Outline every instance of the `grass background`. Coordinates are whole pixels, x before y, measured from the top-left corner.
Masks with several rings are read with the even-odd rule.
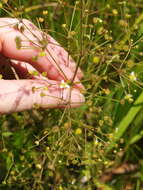
[[[142,126],[143,120],[143,94],[142,92],[143,82],[143,6],[141,0],[120,1],[121,0],[57,0],[28,0],[2,0],[0,4],[0,17],[19,17],[26,18],[35,23],[38,27],[52,35],[72,56],[80,65],[84,73],[84,77],[82,81],[86,89],[84,93],[86,98],[85,104],[79,108],[60,110],[59,109],[38,111],[34,110],[8,115],[0,116],[0,189],[8,190],[11,189],[17,190],[21,189],[28,190],[46,190],[50,189],[57,190],[130,190],[134,189],[139,190],[143,189],[143,150],[142,152],[143,132]]]

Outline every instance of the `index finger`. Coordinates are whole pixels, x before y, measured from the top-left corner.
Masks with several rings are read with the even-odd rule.
[[[25,19],[23,19],[20,23],[18,19],[12,19],[8,18],[6,19],[0,19],[0,26],[2,26],[1,22],[2,23],[4,24],[8,23],[6,27],[1,27],[0,29],[1,51],[4,55],[10,58],[18,60],[23,61],[29,62],[31,64],[40,72],[47,72],[47,77],[53,80],[72,80],[74,75],[74,73],[76,66],[75,62],[70,59],[65,58],[68,57],[68,53],[55,42],[49,35],[45,35],[45,33],[43,33],[34,25],[29,21]],[[77,75],[75,78],[75,82],[79,82],[79,78],[80,78],[82,74],[80,70],[79,69]]]

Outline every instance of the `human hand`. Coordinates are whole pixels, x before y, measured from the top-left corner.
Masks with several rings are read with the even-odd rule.
[[[5,78],[0,80],[0,114],[10,113],[20,111],[28,110],[35,107],[44,108],[66,107],[67,106],[74,107],[78,107],[84,102],[84,98],[80,91],[83,87],[80,80],[83,75],[79,68],[75,76],[76,64],[64,49],[49,35],[45,33],[40,30],[34,25],[29,21],[25,19],[20,20],[11,18],[0,18],[0,72]],[[19,80],[13,79],[12,80],[10,68],[12,68],[13,73],[12,74],[16,77],[20,78]],[[11,80],[6,80],[10,78]]]

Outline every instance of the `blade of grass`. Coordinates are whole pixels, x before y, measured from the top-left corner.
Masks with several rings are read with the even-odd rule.
[[[127,114],[121,121],[117,127],[116,126],[117,130],[113,135],[114,135],[114,139],[109,146],[106,151],[106,153],[110,152],[114,147],[116,143],[123,135],[126,131],[130,124],[131,124],[135,117],[138,113],[142,107],[143,105],[143,92],[141,92],[141,93],[134,103],[132,107],[130,109]]]
[[[135,143],[140,140],[143,136],[143,129],[139,134],[135,135],[129,142],[128,144],[130,145]]]

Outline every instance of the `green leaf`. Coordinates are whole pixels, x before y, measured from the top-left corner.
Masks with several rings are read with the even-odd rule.
[[[129,145],[133,144],[140,140],[143,136],[143,129],[139,134],[135,135],[129,142]]]
[[[143,91],[136,100],[133,105],[130,109],[126,115],[121,121],[117,127],[116,126],[117,131],[115,131],[114,135],[113,133],[114,139],[108,147],[106,151],[106,153],[112,150],[114,147],[116,143],[123,135],[126,131],[130,124],[131,124],[135,117],[138,113],[142,107],[143,105]]]

